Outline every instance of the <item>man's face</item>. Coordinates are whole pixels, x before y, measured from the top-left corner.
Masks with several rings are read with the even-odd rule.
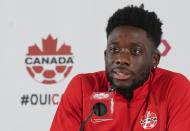
[[[142,29],[130,26],[119,26],[121,27],[116,27],[110,34],[108,37],[107,44],[107,48],[105,51],[106,74],[110,83],[116,87],[117,88],[130,90],[128,89],[134,89],[140,86],[147,80],[151,70],[153,61],[153,51],[154,47],[152,42],[148,37],[146,32]]]

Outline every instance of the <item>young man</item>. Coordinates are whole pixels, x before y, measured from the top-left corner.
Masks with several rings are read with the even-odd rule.
[[[113,113],[110,120],[107,119],[99,121],[92,121],[93,117],[98,117],[94,115],[89,119],[82,130],[89,131],[142,131],[146,130],[155,131],[190,131],[190,82],[181,74],[162,69],[157,67],[160,57],[159,53],[156,51],[161,39],[162,32],[161,27],[162,24],[154,12],[150,12],[143,9],[143,7],[128,6],[115,12],[109,19],[106,31],[107,31],[107,47],[104,53],[105,55],[105,59],[106,71],[102,71],[88,74],[80,74],[73,78],[66,90],[62,98],[51,127],[51,131],[78,131],[82,123],[89,115],[92,109],[93,108],[89,106],[91,97],[94,92],[108,92],[108,90],[113,91]],[[103,116],[99,116],[101,120]]]

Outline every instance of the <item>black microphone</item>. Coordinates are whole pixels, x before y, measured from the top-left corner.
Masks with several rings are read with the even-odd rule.
[[[93,107],[94,112],[96,115],[97,116],[104,116],[107,112],[107,108],[105,104],[103,103],[96,103]]]
[[[93,106],[93,110],[92,111],[89,115],[82,123],[80,129],[80,131],[82,131],[83,128],[86,123],[90,117],[94,114],[97,116],[102,116],[106,114],[107,112],[107,108],[105,104],[103,103],[99,103],[101,102],[97,103]]]
[[[114,112],[113,106],[114,108],[113,93],[114,89],[112,87],[111,89],[107,91],[109,92],[96,92],[92,93],[91,98],[90,96],[90,101],[89,105],[92,111],[91,112],[88,116],[82,123],[80,129],[80,131],[82,131],[84,126],[90,117],[94,114],[95,114],[92,118],[92,122],[94,123],[103,121],[112,120],[113,118],[113,110]]]

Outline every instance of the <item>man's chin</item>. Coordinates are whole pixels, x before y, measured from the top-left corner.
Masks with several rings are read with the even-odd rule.
[[[112,86],[114,86],[114,89],[119,93],[124,94],[122,93],[127,93],[132,91],[139,87],[141,85],[139,85],[135,83],[126,83],[120,84],[122,83],[115,83],[113,80]]]
[[[121,86],[120,85],[116,86],[117,89],[124,90],[129,90],[133,88],[130,86]]]
[[[125,89],[131,89],[133,86],[132,87],[133,83],[129,81],[125,82],[127,81],[123,81],[113,80],[113,83],[112,84],[118,88]]]

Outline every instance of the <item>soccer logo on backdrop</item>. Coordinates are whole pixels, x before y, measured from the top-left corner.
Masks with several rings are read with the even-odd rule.
[[[72,68],[74,62],[73,59],[73,55],[71,51],[71,48],[68,44],[67,46],[64,42],[62,45],[58,50],[57,47],[57,38],[55,39],[54,40],[50,34],[47,38],[48,39],[42,39],[42,51],[35,43],[32,47],[31,45],[28,49],[28,52],[25,60],[26,68],[31,77],[38,81],[39,82],[45,84],[53,84],[59,82],[65,78],[70,72]]]

